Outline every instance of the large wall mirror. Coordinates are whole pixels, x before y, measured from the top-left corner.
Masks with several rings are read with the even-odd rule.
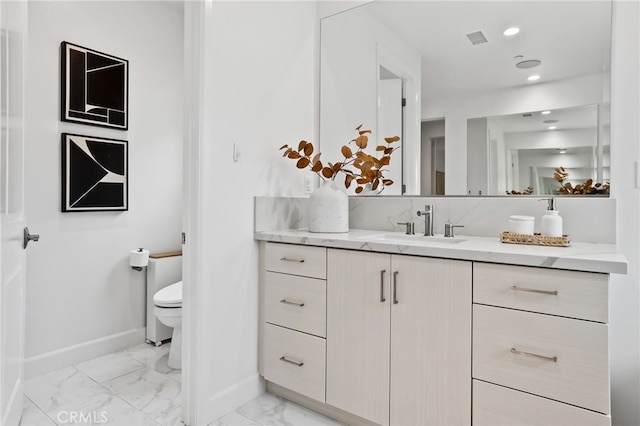
[[[397,135],[402,137],[402,148],[393,154],[389,170],[390,177],[398,183],[386,188],[381,195],[488,195],[525,194],[540,195],[558,192],[560,184],[554,177],[555,170],[563,167],[565,175],[561,185],[579,186],[590,180],[595,193],[606,194],[609,181],[609,107],[610,85],[611,1],[389,1],[379,0],[321,19],[320,72],[320,148],[325,159],[331,159],[354,135],[353,129],[360,124],[371,129],[376,140]]]

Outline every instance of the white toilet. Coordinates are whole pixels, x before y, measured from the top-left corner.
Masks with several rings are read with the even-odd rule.
[[[173,329],[171,345],[169,353],[168,366],[174,369],[181,369],[182,335],[182,280],[160,290],[153,296],[154,306],[154,314],[161,323]]]

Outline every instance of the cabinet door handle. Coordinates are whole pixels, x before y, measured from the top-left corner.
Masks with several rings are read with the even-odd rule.
[[[287,359],[285,356],[281,356],[280,359],[280,361],[295,365],[298,367],[302,367],[304,364],[303,362],[299,362]]]
[[[286,299],[283,299],[279,302],[282,303],[286,304],[295,305],[301,307],[305,306],[303,302],[296,302],[290,301]]]
[[[529,288],[521,287],[514,285],[510,287],[512,290],[517,291],[529,292],[534,293],[550,295],[558,295],[558,291],[556,290],[551,291],[549,290],[542,290]]]
[[[393,304],[398,304],[397,295],[397,277],[399,273],[398,271],[394,271],[393,276]]]
[[[282,261],[288,262],[292,262],[303,263],[306,261],[303,259],[293,259],[285,257],[283,257],[279,259]]]
[[[380,273],[380,302],[385,302],[386,300],[384,297],[384,276],[386,272],[386,270],[381,270]]]
[[[521,351],[515,348],[510,348],[510,352],[514,354],[527,356],[537,358],[543,360],[552,362],[556,363],[558,359],[556,356],[550,357],[536,354],[527,352]]]

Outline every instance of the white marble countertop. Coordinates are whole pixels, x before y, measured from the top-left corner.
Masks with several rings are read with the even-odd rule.
[[[568,247],[552,247],[501,243],[498,237],[492,238],[461,235],[451,239],[438,235],[434,237],[425,237],[421,235],[406,236],[404,233],[354,229],[346,233],[336,234],[312,233],[305,230],[284,230],[257,232],[253,234],[256,240],[368,251],[433,257],[550,268],[605,273],[627,274],[629,262],[614,244],[574,242]]]

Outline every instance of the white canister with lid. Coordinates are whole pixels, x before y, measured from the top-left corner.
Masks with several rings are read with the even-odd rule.
[[[511,215],[509,221],[509,232],[519,234],[534,235],[534,229],[535,217],[531,216]]]

